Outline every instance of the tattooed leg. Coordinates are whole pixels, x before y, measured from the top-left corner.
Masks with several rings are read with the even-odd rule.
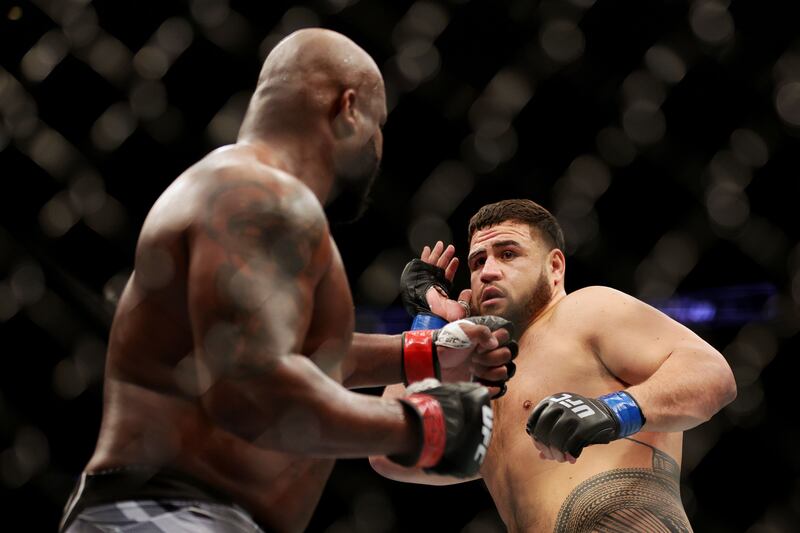
[[[562,505],[558,515],[554,533],[600,532],[605,533],[639,532],[646,533],[683,533],[692,531],[681,502],[679,488],[679,466],[674,460],[662,451],[639,441],[628,438],[632,442],[649,447],[653,450],[652,469],[636,468],[611,470],[587,479],[573,490]]]

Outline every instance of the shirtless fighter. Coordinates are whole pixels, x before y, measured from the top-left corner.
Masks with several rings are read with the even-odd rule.
[[[322,207],[335,195],[337,205],[359,209],[380,162],[386,108],[383,81],[374,61],[348,38],[330,31],[315,29],[296,32],[280,43],[267,58],[236,144],[214,151],[175,180],[154,205],[144,223],[137,247],[134,271],[122,295],[111,330],[105,375],[103,417],[97,446],[67,506],[61,528],[71,533],[105,531],[191,532],[302,531],[308,523],[336,458],[387,454],[399,463],[459,477],[476,474],[491,437],[489,395],[500,391],[473,383],[446,384],[396,401],[353,393],[344,388],[402,382],[406,378],[434,376],[469,359],[483,368],[476,377],[502,381],[508,377],[503,365],[510,359],[510,324],[501,318],[467,321],[399,336],[357,336],[353,342],[354,312],[347,278]]]
[[[468,265],[471,273],[471,291],[462,294],[476,312],[502,316],[514,322],[520,332],[517,375],[504,398],[494,401],[494,436],[481,474],[510,532],[681,532],[692,531],[678,494],[683,432],[709,419],[737,395],[733,375],[723,356],[694,333],[648,305],[628,295],[606,287],[587,287],[567,294],[564,287],[565,269],[563,233],[553,215],[530,200],[508,200],[485,206],[470,220]],[[445,476],[431,476],[375,457],[370,460],[377,471],[395,480],[444,485],[456,481]],[[406,272],[435,265],[451,279],[457,265],[453,248],[438,244],[408,266]],[[412,304],[451,320],[463,317],[466,310],[434,289]],[[403,386],[387,388],[386,397],[399,395]]]

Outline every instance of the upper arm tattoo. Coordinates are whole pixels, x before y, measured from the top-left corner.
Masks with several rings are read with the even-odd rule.
[[[205,228],[209,236],[223,245],[233,260],[255,259],[262,255],[278,265],[282,273],[288,276],[297,275],[309,266],[312,255],[324,236],[324,221],[318,216],[302,213],[302,204],[309,200],[301,193],[292,191],[284,195],[261,183],[248,181],[223,184],[208,196]]]
[[[214,324],[208,324],[203,340],[205,353],[214,373],[246,375],[262,371],[270,364],[270,358],[264,355],[290,353],[295,340],[295,334],[306,312],[301,278],[308,273],[315,253],[326,234],[324,218],[307,205],[308,197],[304,192],[279,190],[258,182],[242,180],[223,183],[208,195],[201,232],[218,244],[221,253],[214,267]]]

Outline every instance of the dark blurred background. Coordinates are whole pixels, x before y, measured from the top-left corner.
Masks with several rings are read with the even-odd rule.
[[[568,291],[592,284],[609,285],[648,301],[690,326],[725,354],[736,375],[740,396],[708,423],[686,434],[682,495],[696,532],[784,532],[800,530],[800,462],[796,386],[800,291],[800,227],[796,204],[800,191],[800,10],[795,2],[527,0],[309,1],[145,0],[1,0],[0,5],[0,459],[0,497],[5,531],[53,531],[72,485],[92,451],[99,426],[102,373],[107,329],[117,296],[130,272],[136,236],[149,207],[171,180],[213,148],[233,141],[263,58],[282,36],[303,26],[322,26],[344,32],[372,54],[385,74],[389,103],[384,162],[370,211],[360,223],[334,229],[356,298],[360,331],[398,331],[409,323],[397,303],[399,270],[425,244],[441,239],[454,243],[464,258],[467,220],[483,203],[522,196],[546,205],[561,220],[567,237]],[[309,530],[336,532],[447,531],[490,532],[504,530],[481,482],[446,488],[403,485],[378,478],[364,461],[339,461]],[[463,270],[456,278],[462,289],[468,280]]]

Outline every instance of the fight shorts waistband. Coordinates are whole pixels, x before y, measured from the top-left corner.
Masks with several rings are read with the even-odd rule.
[[[180,500],[210,502],[227,505],[233,505],[232,499],[223,492],[204,483],[182,472],[166,468],[139,466],[127,466],[88,473],[83,473],[66,504],[59,531],[64,531],[83,510],[89,507],[121,501],[134,500]]]

